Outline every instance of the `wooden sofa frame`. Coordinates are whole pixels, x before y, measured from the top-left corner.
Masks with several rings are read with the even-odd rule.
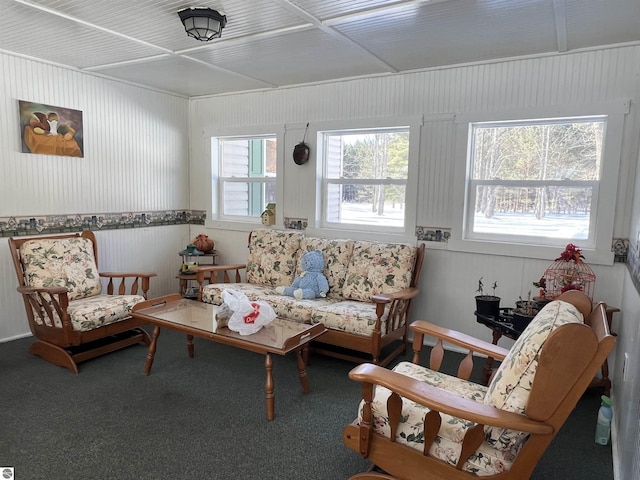
[[[9,246],[19,285],[16,290],[22,295],[31,332],[37,340],[30,346],[29,353],[43,358],[51,363],[67,368],[73,372],[78,374],[78,363],[139,343],[150,344],[150,337],[144,329],[140,328],[143,324],[131,317],[87,331],[74,330],[67,308],[69,304],[68,291],[65,287],[39,288],[27,286],[24,267],[20,258],[20,248],[25,242],[36,239],[60,239],[82,237],[91,240],[97,268],[98,262],[97,241],[92,231],[84,231],[79,233],[60,235],[34,236],[15,238],[9,238]],[[99,272],[100,277],[108,278],[107,295],[127,295],[126,282],[130,283],[128,295],[136,295],[140,289],[140,294],[146,298],[150,279],[155,273],[125,273]],[[61,327],[55,326],[54,317],[56,313],[62,323]],[[47,316],[49,325],[44,321]],[[38,315],[40,322],[35,321]]]
[[[317,340],[312,343],[310,348],[312,352],[318,353],[360,363],[364,361],[369,361],[377,365],[386,366],[399,355],[407,353],[409,346],[409,339],[408,322],[412,299],[419,293],[418,284],[424,258],[425,244],[420,244],[416,249],[416,256],[411,280],[410,287],[396,293],[372,296],[371,302],[376,304],[376,310],[377,320],[371,336],[364,336],[334,329],[330,329]],[[202,290],[207,281],[212,282],[217,280],[218,274],[222,274],[224,284],[234,281],[238,284],[241,280],[240,271],[246,269],[246,264],[204,266],[197,268],[196,277],[199,287],[198,301],[202,301]],[[395,342],[401,342],[397,346],[389,351],[382,351]],[[362,353],[371,357],[363,359],[363,355],[349,351]],[[389,312],[384,321],[385,310]]]
[[[407,352],[409,344],[409,318],[412,299],[419,293],[418,284],[424,258],[425,244],[420,244],[416,250],[416,258],[410,287],[394,294],[376,295],[371,298],[372,302],[376,304],[376,313],[377,319],[371,337],[364,336],[338,330],[330,329],[316,341],[312,343],[312,351],[326,355],[351,361],[363,362],[363,357],[334,350],[330,347],[336,347],[372,355],[371,363],[385,367],[399,355],[403,355]],[[382,357],[383,350],[398,340],[400,343]],[[383,333],[383,316],[388,305],[389,312],[386,321],[386,333]]]

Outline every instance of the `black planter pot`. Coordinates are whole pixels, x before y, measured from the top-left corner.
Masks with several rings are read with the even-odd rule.
[[[536,315],[531,315],[520,313],[514,310],[512,313],[512,325],[514,330],[520,333],[526,329],[526,328]]]
[[[553,300],[543,297],[534,297],[533,300],[535,303],[538,310],[541,310],[544,306],[552,301]]]
[[[489,295],[480,295],[475,297],[476,303],[476,313],[481,315],[493,317],[496,319],[499,319],[500,311],[500,297]]]

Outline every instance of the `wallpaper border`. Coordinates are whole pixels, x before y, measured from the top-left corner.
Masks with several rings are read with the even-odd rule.
[[[640,293],[640,259],[638,250],[637,245],[628,249],[628,253],[627,260],[626,264],[630,274],[633,284],[637,292]]]
[[[165,210],[161,211],[129,212],[101,213],[89,213],[62,215],[44,215],[0,217],[0,237],[7,237],[76,232],[82,230],[103,230],[124,229],[159,226],[186,224],[204,225],[207,212],[198,210]]]

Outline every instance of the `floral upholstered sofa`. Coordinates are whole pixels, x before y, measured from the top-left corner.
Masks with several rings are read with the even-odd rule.
[[[232,288],[241,291],[252,301],[261,300],[267,301],[279,316],[304,323],[323,323],[328,330],[314,345],[314,351],[362,361],[362,355],[354,357],[354,351],[370,354],[365,360],[384,365],[407,348],[407,320],[411,299],[418,294],[417,285],[424,253],[424,247],[398,243],[384,243],[343,239],[329,239],[310,237],[301,232],[270,229],[257,229],[250,234],[247,264],[232,267],[244,270],[245,281],[238,283],[217,283],[205,284],[206,272],[229,269],[224,266],[200,267],[196,275],[200,288],[200,299],[205,303],[221,304],[223,289]],[[300,260],[304,252],[321,250],[325,261],[324,272],[330,288],[326,298],[300,299],[278,294],[275,287],[290,285],[301,271]],[[383,349],[396,341],[400,343],[390,352],[383,353]]]

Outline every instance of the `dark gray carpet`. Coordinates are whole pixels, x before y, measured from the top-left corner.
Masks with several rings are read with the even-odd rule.
[[[263,356],[196,339],[196,358],[187,358],[185,336],[169,331],[162,331],[151,376],[142,375],[146,349],[139,345],[80,364],[79,376],[26,353],[32,338],[0,344],[0,379],[3,389],[0,399],[0,466],[15,466],[15,477],[22,480],[177,479],[273,479],[342,480],[367,469],[369,464],[341,443],[341,429],[355,418],[361,387],[346,377],[353,363],[314,355],[308,370],[311,392],[303,395],[293,357],[274,357],[276,417],[272,423],[266,420]],[[611,449],[594,444],[594,432],[600,392],[588,392],[539,464],[532,479],[613,479]]]

